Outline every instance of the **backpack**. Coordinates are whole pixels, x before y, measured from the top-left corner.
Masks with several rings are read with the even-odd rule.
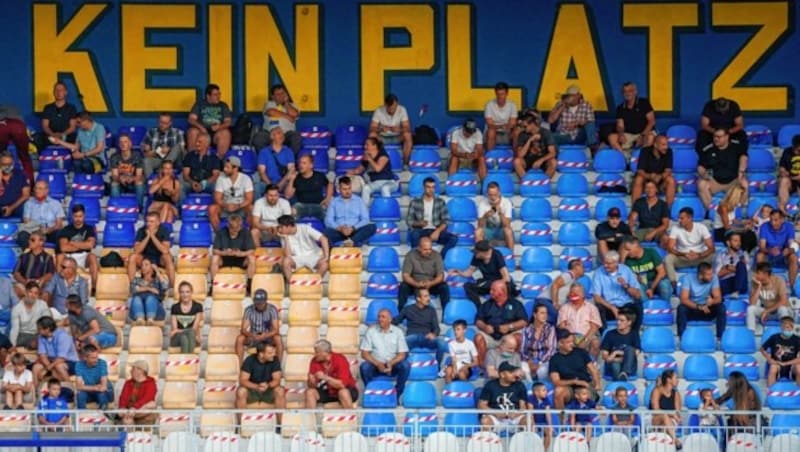
[[[413,143],[416,145],[439,145],[439,138],[435,129],[427,125],[421,125],[416,127],[414,131]]]
[[[252,131],[253,129],[253,122],[249,115],[245,114],[240,114],[237,118],[231,131],[233,145],[249,145]]]

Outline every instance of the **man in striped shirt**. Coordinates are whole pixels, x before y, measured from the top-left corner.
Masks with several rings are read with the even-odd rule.
[[[254,292],[253,299],[253,304],[247,307],[244,312],[240,333],[237,338],[235,348],[238,357],[242,360],[244,357],[245,347],[254,347],[259,343],[273,344],[276,350],[276,356],[282,356],[283,348],[279,329],[280,327],[279,314],[275,306],[268,303],[268,298],[266,290],[262,289],[258,289]]]

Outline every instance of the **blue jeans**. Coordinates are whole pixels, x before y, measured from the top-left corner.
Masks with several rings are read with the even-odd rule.
[[[443,230],[440,234],[436,243],[442,245],[441,254],[442,258],[444,258],[449,250],[456,246],[458,239],[456,235]],[[412,249],[417,248],[419,242],[422,237],[428,237],[433,233],[434,229],[426,229],[414,228],[409,231],[410,242]]]
[[[139,207],[142,207],[144,199],[145,193],[145,184],[136,184],[133,186],[127,185],[123,185],[112,181],[110,193],[112,197],[119,197],[123,193],[135,193],[137,201]]]
[[[578,133],[574,139],[568,134],[559,133],[557,132],[553,133],[553,137],[557,145],[585,144],[587,146],[597,145],[598,139],[597,141],[596,125],[594,122],[589,122],[579,129]]]
[[[407,344],[410,350],[417,348],[426,349],[435,351],[437,362],[441,365],[443,357],[448,351],[448,343],[443,339],[438,337],[432,340],[425,337],[425,335],[419,334],[411,334],[406,337]]]
[[[324,234],[332,244],[340,242],[348,239],[353,241],[354,246],[359,247],[368,241],[376,232],[376,224],[367,224],[355,230],[349,237],[337,230],[332,228],[326,228]]]
[[[606,374],[611,376],[615,382],[619,380],[620,373],[624,372],[629,377],[636,374],[637,365],[636,350],[631,347],[626,347],[623,351],[623,360],[620,362],[607,362]]]
[[[97,343],[100,349],[108,348],[117,345],[117,333],[101,332],[93,336]]]
[[[101,392],[93,392],[77,391],[77,409],[86,409],[87,404],[93,402],[98,404],[100,410],[105,410],[109,404],[114,400],[114,394],[112,385],[109,382],[107,391]]]
[[[390,374],[389,375],[396,378],[396,388],[398,398],[401,396],[410,372],[410,364],[404,360],[393,366]],[[379,371],[375,366],[369,362],[364,361],[360,365],[360,374],[365,386],[369,384],[369,382],[380,376],[385,376],[387,375]]]
[[[165,311],[161,302],[155,294],[138,294],[131,297],[129,304],[129,315],[132,320],[146,319],[149,320],[163,320],[165,317]]]
[[[745,295],[749,293],[748,286],[747,268],[745,263],[743,261],[739,261],[736,266],[736,270],[733,277],[726,278],[719,280],[721,292],[723,296],[731,294],[735,292],[739,293],[741,295]]]
[[[654,294],[654,296],[666,301],[669,301],[671,297],[673,292],[673,288],[668,278],[664,277],[659,283]],[[646,292],[649,287],[649,285],[640,284],[643,302],[648,300]]]

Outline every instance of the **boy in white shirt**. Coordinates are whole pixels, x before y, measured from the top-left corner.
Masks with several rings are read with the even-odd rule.
[[[454,322],[453,327],[455,338],[449,342],[448,348],[451,359],[450,364],[445,370],[445,378],[447,383],[457,380],[468,380],[471,376],[474,368],[478,367],[478,355],[477,350],[473,342],[465,336],[467,325],[466,321],[459,319]]]
[[[26,394],[30,394],[33,390],[33,376],[31,371],[26,368],[26,358],[20,353],[15,353],[11,359],[11,369],[6,369],[2,382],[2,390],[5,394],[5,410],[23,410],[23,399]]]
[[[281,240],[285,255],[282,265],[284,275],[288,284],[294,270],[304,267],[313,270],[321,276],[324,276],[328,269],[329,243],[325,236],[307,224],[296,224],[294,218],[290,215],[284,215],[278,218],[278,234]]]

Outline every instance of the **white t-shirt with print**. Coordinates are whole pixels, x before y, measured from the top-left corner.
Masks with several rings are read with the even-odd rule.
[[[464,342],[459,342],[454,339],[450,341],[448,346],[450,355],[455,357],[456,369],[459,370],[465,366],[471,364],[477,357],[478,353],[473,341],[465,338]]]
[[[290,249],[292,256],[316,255],[322,250],[317,242],[323,237],[321,233],[312,227],[306,224],[297,224],[296,226],[297,230],[295,234],[284,237],[281,239],[288,241],[288,245]]]
[[[266,198],[262,197],[255,202],[253,209],[253,216],[258,218],[261,225],[267,227],[276,227],[278,218],[283,215],[290,215],[292,214],[290,203],[285,199],[279,198],[277,203],[273,206],[268,204]]]
[[[253,184],[251,178],[247,175],[242,173],[238,173],[235,183],[231,178],[224,174],[221,174],[218,178],[215,185],[215,191],[223,194],[223,202],[226,204],[240,204],[244,202],[245,193],[249,192],[253,192]]]
[[[676,240],[676,250],[683,253],[690,252],[700,253],[706,250],[705,240],[712,237],[707,227],[703,223],[693,222],[692,231],[688,231],[676,224],[670,229],[669,238]]]
[[[384,126],[391,127],[397,127],[401,126],[403,122],[409,121],[408,113],[405,107],[401,105],[397,105],[394,115],[390,115],[387,110],[385,105],[375,110],[372,117],[371,122],[378,124],[379,128]],[[396,136],[400,133],[394,132],[381,132],[379,133],[384,136]]]
[[[504,106],[500,107],[495,98],[486,103],[484,113],[484,117],[492,120],[495,125],[504,125],[508,124],[510,120],[518,117],[518,110],[516,104],[510,100],[506,100]]]
[[[503,216],[511,221],[513,207],[510,200],[505,197],[501,197],[500,206],[503,212]],[[483,197],[479,202],[478,207],[478,218],[482,217],[486,212],[490,211],[492,207],[487,197]],[[501,220],[498,213],[495,213],[488,217],[487,220],[486,225],[493,228],[501,226]]]
[[[463,128],[456,128],[451,135],[451,142],[456,143],[458,152],[471,153],[475,153],[477,144],[483,145],[483,139],[481,131],[477,129],[470,137],[466,137],[463,132]]]
[[[32,371],[26,369],[18,376],[14,373],[13,369],[6,369],[2,381],[4,386],[11,384],[17,384],[21,386],[24,386],[33,381]]]

